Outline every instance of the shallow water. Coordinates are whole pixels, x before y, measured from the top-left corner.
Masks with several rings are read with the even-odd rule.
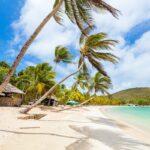
[[[129,123],[143,130],[144,131],[148,132],[150,135],[150,107],[136,107],[127,106],[123,107],[113,107],[106,110],[108,113],[114,116],[119,118],[120,119]]]

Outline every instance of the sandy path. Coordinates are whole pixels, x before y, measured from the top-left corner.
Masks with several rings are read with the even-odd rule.
[[[96,150],[100,149],[105,150],[112,150],[110,149],[118,150],[122,150],[126,149],[131,150],[150,150],[150,145],[140,141],[130,136],[120,128],[119,128],[115,122],[104,115],[99,111],[100,107],[88,107],[80,108],[73,110],[66,111],[59,113],[53,113],[49,111],[43,111],[41,112],[38,108],[34,109],[31,113],[37,112],[46,114],[48,115],[40,120],[20,120],[16,118],[21,115],[18,114],[19,108],[12,108],[0,107],[0,150],[28,150],[26,149],[33,150],[49,150],[47,149],[56,150]],[[41,128],[29,129],[20,129],[20,127],[39,127]]]

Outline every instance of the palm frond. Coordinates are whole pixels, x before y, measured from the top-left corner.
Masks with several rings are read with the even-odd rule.
[[[85,33],[87,34],[86,35],[90,35],[89,34],[91,31],[92,30],[96,27],[93,25],[91,25],[89,26],[88,27],[84,29],[84,33]],[[87,36],[86,36],[85,35],[85,34],[82,33],[81,34],[79,42],[81,44],[83,44],[84,41]]]
[[[111,62],[115,64],[118,62],[118,57],[110,53],[104,53],[96,52],[92,50],[91,49],[91,53],[93,56],[94,57],[99,60],[102,60]]]
[[[109,39],[107,39],[107,34],[101,32],[101,33],[94,34],[89,36],[85,41],[85,45],[91,48],[96,49],[104,49],[109,50],[113,48],[110,46],[116,46],[114,45],[118,43],[118,41]]]
[[[87,57],[92,66],[95,68],[101,73],[105,76],[109,76],[108,75],[104,69],[101,63],[96,60],[91,56],[90,55]]]
[[[61,6],[57,12],[56,12],[54,16],[53,16],[55,20],[58,24],[62,25],[63,20],[62,17],[62,12],[63,14],[62,9],[63,5],[61,5]],[[59,4],[60,0],[55,0],[53,7],[54,8]]]
[[[94,20],[92,16],[93,7],[94,8],[98,8],[106,11],[111,13],[114,17],[117,17],[119,11],[111,6],[105,2],[101,0],[64,0],[65,8],[65,12],[68,17],[72,23],[76,24],[82,33],[86,36],[87,36],[86,32],[83,30],[86,28],[90,26],[92,31],[92,27],[94,24]],[[60,21],[60,18],[55,18]],[[58,16],[60,16],[59,14]]]
[[[72,55],[69,51],[68,48],[61,46],[57,46],[55,50],[55,57],[54,61],[57,63],[62,62],[60,61],[67,63],[71,63]]]
[[[89,0],[90,3],[96,7],[103,10],[107,10],[109,12],[116,18],[118,18],[118,14],[121,12],[110,5],[105,2],[103,1],[105,0]]]
[[[97,72],[94,77],[94,81],[93,86],[94,84],[95,93],[99,91],[103,94],[106,94],[104,93],[109,94],[109,92],[107,91],[111,86],[112,85],[111,80],[109,77],[105,76],[98,72]]]

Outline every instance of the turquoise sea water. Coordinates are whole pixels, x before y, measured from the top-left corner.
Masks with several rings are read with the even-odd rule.
[[[125,121],[149,133],[150,135],[150,107],[136,107],[126,106],[124,107],[115,107],[107,109],[107,111],[109,114],[114,116],[117,117],[123,121]]]

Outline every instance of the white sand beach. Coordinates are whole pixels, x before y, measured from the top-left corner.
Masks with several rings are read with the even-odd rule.
[[[150,142],[141,137],[137,136],[135,130],[126,125],[120,124],[106,115],[101,111],[101,107],[89,106],[91,107],[83,107],[56,113],[48,110],[45,111],[38,108],[34,108],[30,113],[37,113],[48,114],[40,120],[26,120],[16,119],[22,115],[18,113],[21,108],[0,107],[0,150],[46,150],[50,149],[53,150],[106,150],[150,150]],[[128,131],[132,130],[132,134]]]

